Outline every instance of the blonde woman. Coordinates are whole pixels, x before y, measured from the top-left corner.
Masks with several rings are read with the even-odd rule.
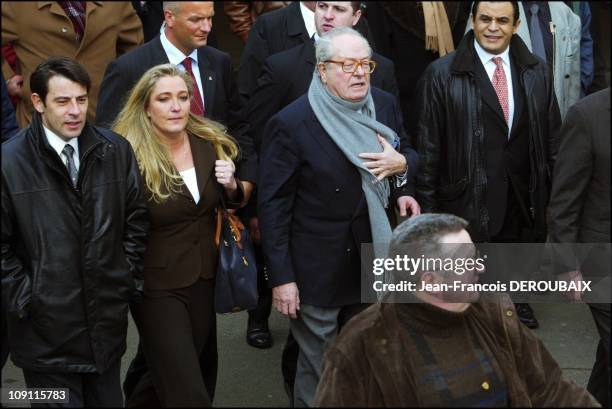
[[[215,337],[214,282],[218,256],[214,240],[215,217],[214,210],[219,204],[223,193],[228,207],[238,207],[243,198],[242,183],[234,177],[234,161],[238,153],[237,145],[219,123],[191,114],[192,83],[188,75],[172,64],[155,66],[147,71],[135,85],[113,128],[130,142],[136,155],[149,198],[148,203],[151,225],[144,261],[144,295],[141,302],[134,305],[132,312],[139,331],[142,346],[155,391],[162,406],[211,406],[211,400],[203,379],[200,357],[207,344],[217,345],[211,337]],[[143,376],[130,399],[135,401],[152,392],[145,384],[148,378]],[[208,360],[210,365],[216,365],[216,348]]]

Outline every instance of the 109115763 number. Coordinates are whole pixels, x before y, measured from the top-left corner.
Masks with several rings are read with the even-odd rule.
[[[6,404],[6,403],[29,400],[30,402],[37,403],[69,403],[69,392],[68,388],[2,388],[2,403]]]

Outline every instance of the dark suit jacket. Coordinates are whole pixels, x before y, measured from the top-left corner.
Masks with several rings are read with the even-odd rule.
[[[238,85],[241,103],[246,104],[256,86],[257,80],[261,67],[268,56],[288,49],[301,44],[309,39],[300,9],[300,4],[296,1],[286,7],[260,15],[255,21],[251,29],[241,57],[238,75]]]
[[[271,287],[296,281],[301,303],[327,307],[360,303],[360,244],[372,242],[368,212],[359,172],[326,133],[311,108],[307,95],[303,95],[274,116],[267,125],[262,152],[258,189],[258,213],[264,252]],[[401,112],[394,96],[373,87],[372,92],[376,109],[376,119],[397,132],[400,137],[400,152],[407,156],[409,169],[416,171],[417,155],[409,146],[402,125]],[[409,193],[401,189],[395,189],[389,205],[390,210],[395,206],[396,196]]]
[[[611,167],[610,156],[610,87],[583,98],[568,110],[562,127],[560,145],[555,166],[550,204],[549,239],[552,243],[610,243],[610,171]],[[585,257],[592,268],[582,266],[583,273],[602,276],[606,275],[602,267],[607,267],[608,279],[610,268],[609,244],[606,251],[600,250],[595,252],[599,257]]]
[[[131,3],[142,23],[145,43],[151,40],[157,36],[164,21],[163,2],[155,1],[146,1],[143,6],[139,0],[132,0]]]
[[[149,199],[148,208],[151,224],[144,261],[145,290],[182,288],[191,285],[200,277],[207,279],[215,278],[218,256],[217,249],[214,243],[215,225],[215,208],[220,206],[220,196],[222,188],[216,181],[214,170],[216,155],[211,143],[203,139],[191,135],[189,136],[200,197],[199,203],[195,203],[191,194],[186,186],[182,185],[179,192],[160,204]],[[235,201],[226,200],[226,206],[236,208],[242,200],[243,193],[242,189]],[[241,190],[241,183],[237,184]]]
[[[286,7],[260,15],[255,21],[249,33],[248,39],[241,56],[238,78],[238,85],[241,103],[245,105],[256,88],[261,69],[267,57],[279,52],[284,51],[306,42],[309,38],[302,16],[300,8],[300,2],[294,1]],[[373,49],[375,48],[371,40],[372,36],[363,15],[354,28],[368,39]]]
[[[198,60],[204,95],[206,113],[206,117],[222,123],[228,128],[229,132],[239,143],[241,152],[241,158],[238,163],[237,175],[243,180],[254,181],[256,177],[257,160],[252,141],[248,131],[248,124],[241,118],[241,108],[239,103],[237,91],[233,77],[231,60],[228,54],[209,46],[205,46],[198,49]],[[147,70],[157,65],[170,63],[164,51],[159,36],[149,42],[116,59],[108,65],[101,87],[96,115],[97,124],[104,127],[110,127],[123,106],[130,90]]]
[[[267,58],[260,74],[257,86],[246,107],[246,116],[250,126],[257,152],[260,152],[263,131],[268,120],[283,108],[307,92],[311,82],[316,63],[314,43],[311,39],[302,44],[285,51],[275,54]],[[377,53],[373,53],[372,59],[377,62],[377,66],[371,76],[371,85],[384,90],[398,97],[398,91],[394,69],[393,62]]]
[[[474,77],[479,86],[482,103],[482,111],[483,129],[485,137],[484,151],[486,163],[487,187],[486,199],[489,218],[489,236],[494,237],[505,227],[504,236],[508,234],[509,223],[515,225],[510,229],[515,232],[516,239],[520,239],[520,231],[524,228],[531,228],[533,223],[528,208],[529,199],[528,190],[530,170],[529,155],[529,130],[524,91],[520,83],[520,76],[511,53],[511,64],[513,88],[514,112],[510,136],[508,138],[508,129],[499,100],[487,73],[479,58],[475,56],[476,61]],[[511,208],[512,220],[507,220],[509,206],[517,207],[518,214]]]

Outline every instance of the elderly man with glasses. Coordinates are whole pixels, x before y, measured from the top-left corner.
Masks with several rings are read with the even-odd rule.
[[[413,197],[413,182],[418,156],[410,147],[402,125],[398,101],[392,94],[370,86],[370,76],[376,67],[369,44],[358,32],[349,28],[336,28],[316,42],[316,67],[308,92],[272,117],[265,129],[260,168],[258,205],[262,242],[275,309],[291,318],[291,330],[300,348],[294,391],[294,406],[312,406],[320,374],[320,365],[325,348],[333,341],[340,327],[352,316],[368,305],[361,303],[360,268],[361,244],[374,242],[389,242],[391,235],[391,224],[388,216],[396,203],[402,214],[420,214],[420,209]]]
[[[272,116],[308,91],[312,73],[315,68],[315,42],[335,28],[346,27],[355,28],[362,19],[362,14],[360,8],[354,8],[354,2],[341,1],[337,2],[330,2],[318,1],[315,6],[314,19],[316,30],[311,39],[300,45],[272,55],[266,58],[257,81],[257,86],[253,92],[245,108],[246,116],[252,130],[255,147],[260,152],[265,125]],[[371,78],[371,84],[392,94],[399,97],[399,92],[396,80],[394,64],[391,60],[373,51],[372,57],[376,62],[376,72]]]

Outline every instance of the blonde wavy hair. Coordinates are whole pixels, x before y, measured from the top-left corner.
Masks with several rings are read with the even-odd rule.
[[[147,111],[154,87],[161,78],[168,77],[180,77],[185,81],[190,99],[193,95],[193,83],[188,73],[182,71],[176,66],[172,64],[164,64],[153,67],[147,71],[133,87],[123,108],[116,119],[112,127],[113,131],[125,137],[130,143],[133,149],[146,184],[155,202],[162,202],[178,191],[183,182],[174,165],[168,148],[156,134],[148,116]],[[190,113],[185,130],[190,134],[213,143],[218,160],[232,160],[238,157],[239,152],[237,144],[233,138],[227,133],[227,129],[222,124]]]

